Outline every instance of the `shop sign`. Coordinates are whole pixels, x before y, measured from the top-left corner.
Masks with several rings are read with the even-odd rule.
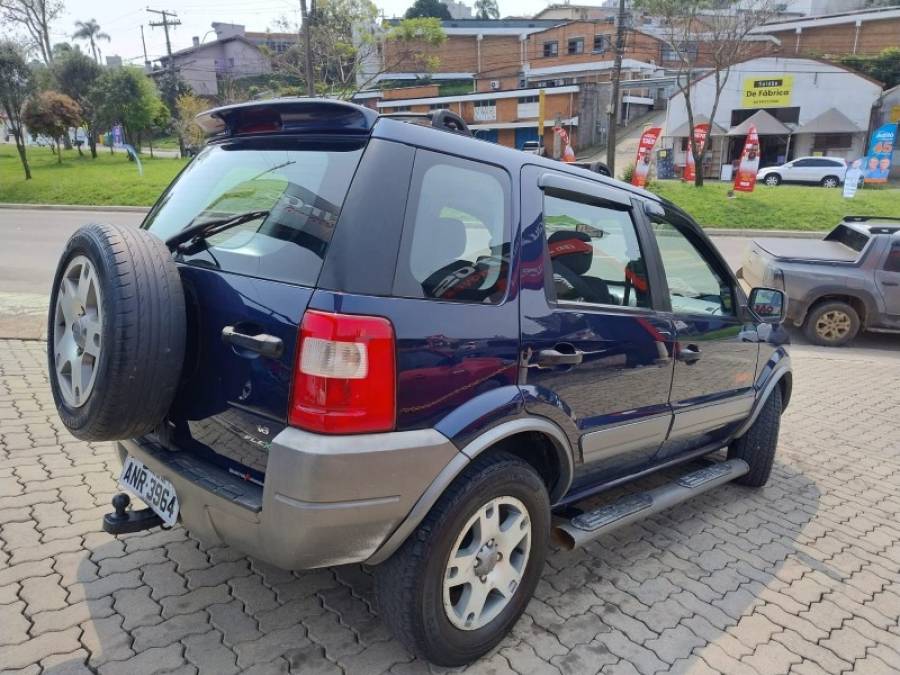
[[[742,91],[742,108],[759,108],[782,107],[790,106],[791,102],[794,79],[794,75],[776,75],[770,76],[758,75],[744,77]]]

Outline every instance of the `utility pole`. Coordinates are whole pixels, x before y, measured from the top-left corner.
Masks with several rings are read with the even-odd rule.
[[[162,17],[161,21],[148,23],[152,27],[162,27],[165,33],[169,72],[169,81],[168,92],[165,92],[170,113],[174,116],[176,112],[175,107],[175,100],[177,89],[177,77],[175,63],[172,54],[171,43],[169,31],[169,26],[173,27],[182,24],[177,17],[177,13],[164,10],[154,10],[147,7],[146,12],[159,15]],[[179,134],[179,153],[182,158],[185,153],[184,141]],[[146,46],[145,48],[145,61],[146,59]]]
[[[308,8],[308,0],[300,0],[301,9],[302,27],[304,37],[305,49],[305,76],[307,88],[307,94],[310,98],[316,96],[315,87],[313,63],[312,30],[316,11],[315,0],[311,0],[311,8]]]
[[[607,155],[607,165],[611,175],[615,176],[616,136],[619,108],[619,97],[620,83],[625,37],[625,23],[626,19],[625,6],[625,0],[619,0],[616,35],[616,52],[613,73],[611,102],[609,107],[608,116]]]
[[[149,61],[147,53],[145,37],[143,23],[140,28],[141,28],[141,35],[142,43],[144,58],[144,65],[146,70],[149,70]]]

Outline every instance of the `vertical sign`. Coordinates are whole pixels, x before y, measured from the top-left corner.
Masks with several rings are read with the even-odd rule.
[[[656,143],[661,132],[661,127],[652,127],[645,130],[641,136],[631,183],[638,187],[645,187],[652,157],[652,150]]]
[[[752,124],[748,130],[739,163],[737,174],[735,178],[734,187],[734,191],[752,192],[755,186],[757,173],[759,165],[759,138],[757,128]]]
[[[543,147],[544,143],[545,110],[545,90],[540,88],[538,102],[539,100],[538,123],[538,137],[540,146]]]
[[[857,192],[863,174],[861,166],[863,160],[857,159],[851,165],[848,169],[845,175],[843,189],[843,197],[848,198],[853,198]]]
[[[690,142],[688,143],[687,158],[683,179],[689,182],[694,180],[696,174],[695,159],[693,155],[692,146]],[[698,149],[704,144],[710,129],[710,125],[706,123],[695,124],[693,132],[693,136]]]
[[[898,129],[898,123],[889,123],[881,126],[873,132],[864,170],[866,183],[886,183],[890,172],[892,160]]]

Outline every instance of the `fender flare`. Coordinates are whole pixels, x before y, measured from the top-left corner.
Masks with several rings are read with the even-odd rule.
[[[364,564],[376,565],[384,561],[396,551],[421,522],[447,488],[475,458],[505,438],[524,432],[536,432],[544,434],[552,440],[560,465],[560,479],[551,491],[550,498],[551,504],[557,502],[568,490],[574,474],[574,452],[565,434],[554,422],[544,418],[529,416],[504,422],[486,431],[467,444],[444,468],[422,494],[406,517],[368,560]]]
[[[860,302],[866,308],[865,317],[859,317],[865,328],[872,316],[877,316],[880,312],[877,300],[868,290],[860,288],[851,288],[838,286],[827,285],[814,288],[802,301],[804,309],[804,315],[795,319],[798,326],[805,322],[813,306],[828,297],[833,296],[852,298]]]
[[[784,380],[786,388],[784,397],[782,410],[786,409],[790,401],[792,389],[792,374],[790,356],[784,355],[776,364],[772,373],[757,396],[750,415],[732,436],[732,440],[740,437],[747,433],[758,417],[769,397],[777,386]]]

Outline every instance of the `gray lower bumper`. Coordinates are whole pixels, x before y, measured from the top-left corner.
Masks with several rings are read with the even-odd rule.
[[[424,491],[459,452],[453,444],[438,431],[428,430],[349,436],[323,436],[289,428],[272,440],[263,489],[230,475],[214,465],[179,452],[170,452],[145,441],[128,440],[118,443],[120,455],[131,454],[155,472],[171,481],[178,493],[182,525],[206,542],[222,542],[284,569],[304,569],[366,561],[405,518]]]

